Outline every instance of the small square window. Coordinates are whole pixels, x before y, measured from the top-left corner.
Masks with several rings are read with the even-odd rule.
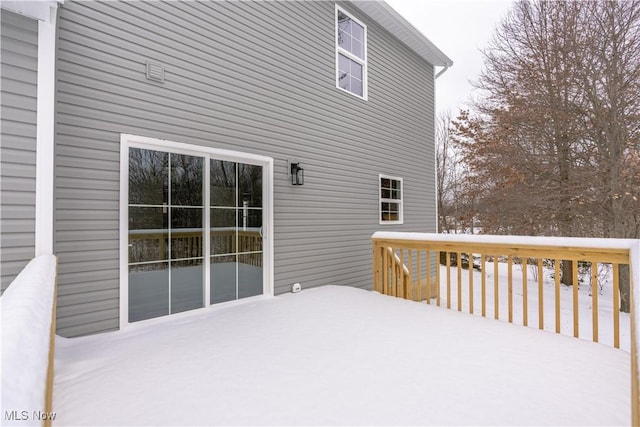
[[[336,87],[365,99],[366,99],[367,85],[366,32],[366,26],[348,13],[336,6]]]
[[[379,209],[379,220],[380,224],[403,224],[403,199],[402,178],[379,175],[379,194],[380,198]]]

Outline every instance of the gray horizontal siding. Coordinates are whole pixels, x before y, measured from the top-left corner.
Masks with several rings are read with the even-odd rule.
[[[35,183],[36,137],[37,77],[37,22],[0,8],[0,88],[0,142],[0,284],[3,292],[15,277],[35,255]]]
[[[68,337],[118,328],[118,269],[119,137],[126,133],[274,157],[275,293],[287,292],[294,281],[306,287],[334,284],[371,288],[371,234],[378,229],[435,231],[433,143],[433,68],[356,9],[345,6],[368,25],[369,101],[364,101],[335,89],[334,2],[80,2],[66,1],[60,10],[56,144],[56,252],[59,257],[59,286],[58,333]],[[404,225],[378,226],[378,173],[402,176],[405,188]],[[287,159],[300,160],[305,168],[305,186],[292,187],[286,172]],[[165,66],[165,81],[162,85],[145,79],[145,63],[149,60]]]

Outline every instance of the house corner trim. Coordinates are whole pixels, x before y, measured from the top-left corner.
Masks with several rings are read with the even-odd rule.
[[[55,104],[55,61],[57,14],[57,2],[50,7],[51,19],[38,21],[37,104],[36,170],[36,196],[35,219],[35,256],[53,254],[54,246],[53,239],[54,217],[54,140]]]

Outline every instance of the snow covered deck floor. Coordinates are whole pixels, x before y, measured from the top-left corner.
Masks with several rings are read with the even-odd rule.
[[[630,358],[627,352],[581,340],[351,288],[330,286],[208,310],[137,326],[124,331],[73,339],[58,338],[56,348],[56,373],[53,410],[58,413],[54,425],[462,425],[628,425],[630,421]]]

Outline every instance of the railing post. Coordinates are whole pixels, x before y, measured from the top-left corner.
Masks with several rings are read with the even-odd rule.
[[[633,289],[630,290],[631,320],[631,385],[632,425],[635,426],[640,426],[640,394],[639,390],[640,388],[638,374],[638,359],[636,331],[637,331],[636,320],[637,316],[634,303],[634,294]],[[633,282],[631,288],[633,288]]]
[[[640,426],[640,383],[638,367],[639,364],[638,355],[638,310],[637,302],[639,297],[637,293],[640,288],[640,241],[636,241],[629,251],[630,284],[629,289],[631,324],[631,386],[632,426]]]

